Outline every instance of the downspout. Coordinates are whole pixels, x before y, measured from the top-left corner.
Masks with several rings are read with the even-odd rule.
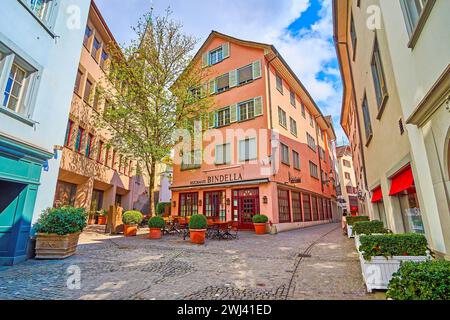
[[[269,108],[269,131],[270,129],[269,143],[272,161],[276,159],[272,159],[274,155],[274,153],[272,149],[272,136],[273,124],[272,103],[271,87],[270,76],[270,70],[271,62],[277,58],[277,55],[270,60],[267,60],[267,72],[268,88]],[[273,170],[273,177],[276,174],[274,168]],[[274,162],[271,163],[273,169],[274,163]]]
[[[318,124],[316,120],[317,119],[321,117],[320,114],[318,117],[317,115],[314,119],[316,123],[316,143],[317,141],[316,148],[318,150],[316,150],[318,158],[319,167],[320,181],[322,194],[324,193],[323,178],[322,173],[321,156],[320,158],[319,147],[320,147],[318,141],[319,143],[318,130]]]

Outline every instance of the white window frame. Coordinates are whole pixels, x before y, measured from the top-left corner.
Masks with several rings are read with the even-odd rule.
[[[239,143],[239,161],[241,162],[252,161],[257,160],[257,142],[256,138],[245,138],[247,139],[240,140]],[[245,143],[248,143],[248,150],[246,147]]]
[[[238,106],[239,121],[244,121],[248,120],[253,119],[256,117],[255,114],[255,104],[254,99],[239,103]],[[245,106],[245,117],[243,117],[243,113],[241,111],[241,107],[242,107]],[[253,110],[253,116],[251,117],[249,116],[250,112],[248,111],[252,108]]]
[[[48,6],[45,10],[45,15],[41,16],[33,9],[33,5],[32,0],[18,0],[33,16],[44,28],[54,39],[56,35],[53,31],[56,21],[58,13],[58,8],[61,6],[60,1],[62,0],[49,0]]]
[[[222,143],[224,144],[219,144],[215,146],[215,164],[218,165],[223,165],[230,164],[231,162],[231,143]],[[223,149],[222,149],[222,159],[217,158],[219,154],[218,149],[220,148],[225,148]],[[223,151],[224,149],[225,151],[224,153]]]

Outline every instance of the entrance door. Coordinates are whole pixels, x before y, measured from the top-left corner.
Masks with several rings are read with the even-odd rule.
[[[239,229],[252,229],[253,227],[252,217],[257,214],[260,214],[259,207],[260,209],[259,196],[259,189],[251,189],[233,190],[233,220],[239,222]]]

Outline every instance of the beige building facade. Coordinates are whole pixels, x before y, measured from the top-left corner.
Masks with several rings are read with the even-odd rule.
[[[339,190],[337,198],[343,213],[345,211],[349,214],[357,215],[360,214],[359,209],[360,209],[358,195],[357,181],[355,171],[353,164],[353,157],[352,150],[350,145],[344,145],[336,148],[336,152],[337,168],[339,179]]]
[[[363,145],[362,152],[367,181],[365,201],[372,218],[384,220],[387,227],[397,233],[410,232],[424,233],[428,238],[430,247],[439,255],[448,257],[450,251],[449,180],[448,155],[450,115],[448,110],[450,45],[448,29],[448,20],[444,14],[450,10],[450,1],[373,0],[359,1],[334,1],[335,40],[345,87],[343,109],[344,116],[354,109],[359,125],[359,135]],[[353,136],[348,135],[352,147],[359,142]],[[346,125],[347,119],[340,119]]]

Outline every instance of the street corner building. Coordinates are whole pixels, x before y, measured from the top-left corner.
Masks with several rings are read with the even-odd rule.
[[[194,62],[208,69],[208,81],[203,89],[213,102],[209,112],[207,134],[216,137],[202,140],[202,147],[194,147],[189,151],[175,152],[172,191],[172,215],[187,216],[198,214],[236,222],[241,230],[253,228],[252,217],[257,214],[267,215],[271,223],[280,231],[327,223],[337,218],[335,158],[334,147],[335,134],[330,117],[324,116],[298,78],[273,46],[239,39],[213,31],[202,46],[194,58]]]
[[[361,212],[381,221],[395,233],[413,232],[425,234],[431,248],[436,256],[450,259],[450,76],[450,35],[448,28],[449,1],[423,0],[419,1],[401,0],[397,1],[383,0],[360,1],[354,0],[333,0],[334,33],[335,43],[342,74],[344,91],[341,118],[341,124],[349,139],[355,172]],[[374,13],[368,20],[368,12]]]
[[[81,24],[85,24],[90,1],[86,0],[78,1],[20,1],[8,0],[1,3],[2,17],[0,21],[0,192],[0,265],[10,265],[26,260],[32,225],[45,208],[52,206],[57,177],[61,158],[55,147],[63,144],[72,91],[84,32],[78,28],[69,28],[67,22],[67,14],[69,6],[76,4],[80,9],[78,18]]]

